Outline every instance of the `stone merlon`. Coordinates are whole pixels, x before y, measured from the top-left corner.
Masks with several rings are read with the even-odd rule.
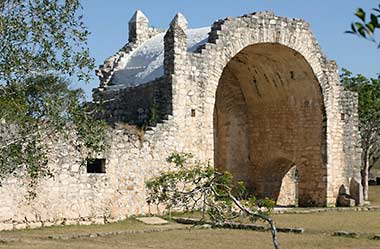
[[[172,21],[171,20],[170,27],[172,28],[176,27],[180,27],[183,31],[186,31],[188,27],[188,23],[186,19],[183,14],[179,13],[178,12]]]
[[[149,21],[142,11],[138,10],[137,10],[130,20],[128,24],[129,24],[129,42],[142,42],[148,37],[149,25]]]

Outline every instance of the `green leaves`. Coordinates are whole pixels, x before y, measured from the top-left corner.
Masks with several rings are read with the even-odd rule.
[[[360,75],[353,76],[352,73],[345,69],[343,69],[343,73],[341,76],[341,80],[345,87],[350,90],[358,93],[359,101],[359,117],[361,122],[364,123],[369,120],[375,122],[380,114],[380,78],[374,79],[373,78],[369,79],[364,76],[359,74]]]
[[[351,24],[351,30],[347,31],[346,32],[346,33],[355,34],[366,39],[368,39],[374,42],[376,41],[375,34],[376,30],[380,29],[380,25],[379,21],[380,15],[380,6],[379,4],[379,8],[373,8],[373,13],[370,13],[369,18],[367,18],[368,16],[366,12],[362,8],[358,8],[358,9],[355,14],[355,16],[360,20]],[[380,42],[377,47],[380,48]]]
[[[371,78],[369,79],[362,75],[352,75],[352,73],[345,69],[343,69],[343,72],[340,77],[343,84],[346,88],[358,94],[359,122],[359,129],[361,137],[361,144],[363,151],[372,152],[377,149],[380,141],[380,75],[377,79]]]
[[[89,80],[91,71],[94,67],[94,61],[90,56],[87,46],[87,39],[89,32],[84,24],[79,0],[0,0],[0,141],[0,182],[11,174],[17,176],[28,177],[30,181],[30,187],[34,187],[40,178],[53,176],[48,167],[49,152],[54,149],[53,143],[64,140],[83,154],[103,151],[106,146],[105,137],[106,125],[93,117],[97,107],[91,104],[86,104],[83,91],[79,89],[71,89],[68,81],[62,77],[67,76],[77,76],[77,80]]]
[[[194,156],[190,153],[173,153],[167,158],[167,162],[172,163],[174,163],[176,166],[177,167],[183,168],[184,164],[186,163],[188,159],[192,158]]]
[[[94,67],[94,60],[89,56],[89,52],[85,45],[88,37],[89,33],[83,22],[83,16],[78,13],[82,9],[78,0],[56,0],[44,1],[32,0],[28,1],[24,0],[2,0],[0,11],[0,83],[12,82],[47,73],[77,75],[78,80],[88,80]]]
[[[18,176],[25,176],[25,171],[30,180],[30,186],[34,186],[40,178],[53,176],[48,167],[48,153],[52,148],[47,145],[56,142],[60,139],[65,138],[67,143],[71,143],[79,152],[86,150],[90,153],[102,151],[106,148],[105,137],[106,125],[101,121],[95,119],[89,111],[95,111],[95,106],[89,106],[84,103],[84,92],[79,89],[70,89],[68,81],[53,75],[47,75],[28,78],[21,82],[13,83],[0,87],[0,115],[1,119],[0,126],[0,182],[11,174]]]
[[[366,14],[364,10],[362,8],[358,8],[358,9],[355,14],[357,17],[363,21],[365,21]]]
[[[193,156],[187,153],[173,153],[168,157],[167,161],[174,164],[174,168],[169,171],[163,172],[158,176],[146,182],[147,194],[147,202],[151,205],[163,205],[168,209],[176,208],[181,210],[190,211],[201,210],[203,214],[207,213],[210,218],[216,222],[223,222],[234,219],[243,213],[250,214],[259,214],[253,217],[265,217],[259,215],[268,215],[274,207],[274,202],[268,199],[258,200],[247,191],[244,182],[234,182],[232,174],[228,172],[218,172],[209,164],[190,164],[186,161]]]

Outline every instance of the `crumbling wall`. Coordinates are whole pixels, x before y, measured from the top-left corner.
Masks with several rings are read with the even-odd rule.
[[[149,121],[154,121],[156,123],[166,119],[171,113],[171,101],[172,95],[171,90],[171,86],[166,78],[162,77],[146,84],[140,85],[133,87],[117,89],[110,91],[102,91],[97,88],[94,92],[94,102],[99,104],[100,108],[97,114],[98,118],[105,119],[109,124],[122,123],[127,123],[141,127],[149,125]],[[154,111],[157,115],[156,120],[151,120]]]
[[[165,159],[174,151],[182,151],[187,146],[180,142],[186,134],[178,134],[175,124],[169,116],[169,120],[159,124],[151,130],[142,133],[128,125],[109,131],[109,137],[110,147],[101,155],[97,155],[96,158],[106,158],[105,173],[87,173],[86,166],[82,161],[83,157],[78,151],[65,140],[61,140],[50,144],[51,152],[49,156],[49,166],[54,174],[54,178],[42,179],[34,189],[29,188],[27,178],[17,178],[11,177],[5,181],[0,190],[0,230],[31,228],[54,225],[71,224],[101,224],[121,220],[131,215],[146,214],[150,211],[157,212],[156,207],[149,207],[145,201],[145,181],[156,175],[162,170],[169,169]],[[37,197],[33,199],[28,198],[30,189],[36,192]]]
[[[307,85],[312,77],[318,92],[315,96],[320,96],[318,128],[323,127],[322,135],[312,150],[319,152],[306,154],[301,149],[292,155],[286,155],[297,167],[304,169],[300,176],[312,173],[313,186],[300,187],[306,205],[335,206],[340,186],[360,177],[357,173],[357,167],[360,156],[356,99],[354,95],[344,92],[339,79],[336,65],[324,56],[307,23],[302,20],[279,17],[269,12],[247,14],[237,18],[229,18],[215,22],[206,44],[199,47],[195,53],[187,52],[186,37],[187,22],[182,15],[177,15],[172,22],[164,38],[164,76],[155,80],[138,86],[122,88],[112,84],[113,73],[120,68],[119,62],[147,39],[162,31],[150,28],[145,16],[137,13],[130,23],[130,42],[96,71],[101,81],[100,87],[94,90],[94,101],[104,107],[104,112],[98,115],[112,124],[119,123],[109,132],[110,146],[101,157],[106,159],[106,174],[87,173],[85,167],[81,166],[81,155],[64,140],[53,144],[49,164],[55,174],[55,178],[42,180],[36,189],[38,196],[32,200],[25,199],[28,190],[27,179],[9,178],[0,189],[0,230],[5,229],[45,226],[55,224],[78,224],[101,223],[123,219],[129,215],[146,213],[150,210],[145,201],[145,181],[168,167],[165,159],[174,151],[193,153],[200,162],[219,162],[214,158],[218,131],[218,126],[214,124],[216,92],[226,66],[243,48],[272,44],[294,51],[294,56],[302,57],[310,72],[306,76],[304,70],[291,70],[287,63],[276,63],[277,67],[269,60],[267,66],[268,71],[262,70],[260,75],[263,89],[274,83],[283,84],[276,73],[280,70],[282,80],[286,76],[291,85],[294,78]],[[253,87],[255,68],[260,68],[260,59],[268,57],[262,49],[261,57],[254,54],[256,63],[242,60],[246,54],[242,53],[241,63],[249,66],[242,79],[247,87]],[[143,124],[148,120],[153,103],[157,104],[159,123],[144,132],[131,132],[128,124]],[[279,134],[269,132],[281,121],[261,119],[265,122],[264,129],[260,132],[263,140]],[[307,95],[298,104],[305,108],[313,104]],[[284,103],[291,104],[293,91],[288,91]],[[258,148],[257,152],[271,154],[270,148]],[[258,138],[251,148],[260,147],[260,142]],[[286,61],[292,63],[296,62],[289,55]],[[255,92],[243,90],[241,94],[246,95]],[[307,164],[312,161],[321,162],[317,165]],[[263,173],[270,173],[272,169],[268,168]],[[231,134],[238,134],[237,127]],[[309,114],[303,117],[312,119]],[[297,86],[301,92],[303,86]],[[247,157],[247,161],[255,159]],[[266,91],[270,94],[276,91]]]

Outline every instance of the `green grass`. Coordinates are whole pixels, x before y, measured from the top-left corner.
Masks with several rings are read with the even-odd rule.
[[[109,249],[119,249],[126,248],[131,249],[154,248],[160,249],[175,248],[180,249],[191,248],[204,249],[213,248],[224,249],[237,248],[241,249],[256,248],[261,249],[272,248],[271,236],[269,232],[261,232],[219,229],[211,230],[179,230],[138,234],[128,234],[104,237],[61,240],[53,240],[46,238],[50,235],[103,232],[125,230],[144,230],[163,226],[155,226],[145,225],[133,219],[112,224],[102,225],[53,227],[38,229],[0,232],[0,238],[16,238],[20,241],[0,244],[0,249]],[[380,234],[380,211],[362,212],[332,212],[301,214],[276,214],[272,216],[278,227],[305,227],[305,233],[301,235],[279,233],[280,248],[303,249],[339,248],[356,249],[371,249],[380,248],[380,241],[369,240],[364,236],[375,234]],[[342,230],[362,233],[364,237],[358,239],[343,238],[331,236],[333,231]],[[370,186],[370,199],[373,204],[380,203],[380,186]],[[178,225],[170,224],[164,226],[171,227]],[[192,216],[199,217],[199,213]]]
[[[2,245],[0,243],[0,248],[15,249],[94,249],[119,249],[123,248],[134,249],[150,248],[165,249],[170,248],[183,249],[187,248],[208,249],[216,248],[221,249],[226,249],[237,248],[242,249],[249,248],[268,249],[272,248],[271,236],[269,233],[248,231],[215,229],[217,230],[181,230],[153,233],[124,235],[116,236],[92,238],[70,240],[62,241],[58,240],[38,239],[22,239],[22,242],[11,243]],[[281,248],[301,249],[339,248],[356,249],[369,249],[380,248],[380,241],[373,241],[365,239],[355,239],[341,238],[320,234],[306,234],[302,235],[286,234],[279,234],[279,239]]]
[[[124,230],[141,230],[148,229],[154,227],[161,227],[159,226],[152,226],[146,225],[134,219],[127,219],[129,220],[121,221],[116,223],[112,223],[104,225],[83,225],[55,226],[43,228],[31,229],[20,230],[12,231],[4,231],[0,232],[0,238],[25,238],[29,237],[33,238],[38,237],[46,237],[50,235],[71,234],[93,233],[100,232],[104,232]]]
[[[380,212],[376,211],[366,212],[353,212],[326,212],[322,213],[300,214],[283,214],[273,215],[273,218],[278,227],[301,227],[305,228],[305,231],[309,233],[325,233],[330,234],[335,231],[344,230],[355,232],[371,234],[375,233],[380,235]]]
[[[371,203],[371,205],[378,206],[380,206],[380,186],[376,185],[372,186],[369,186],[369,200]]]

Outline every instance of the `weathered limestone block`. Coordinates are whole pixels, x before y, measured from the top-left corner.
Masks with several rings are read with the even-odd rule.
[[[350,195],[344,194],[340,194],[337,199],[337,206],[342,207],[354,207],[355,205],[355,199],[353,199]]]
[[[354,198],[355,202],[356,205],[360,205],[364,203],[363,188],[360,182],[359,183],[356,179],[352,178],[350,182],[349,188],[350,192],[350,195]]]

